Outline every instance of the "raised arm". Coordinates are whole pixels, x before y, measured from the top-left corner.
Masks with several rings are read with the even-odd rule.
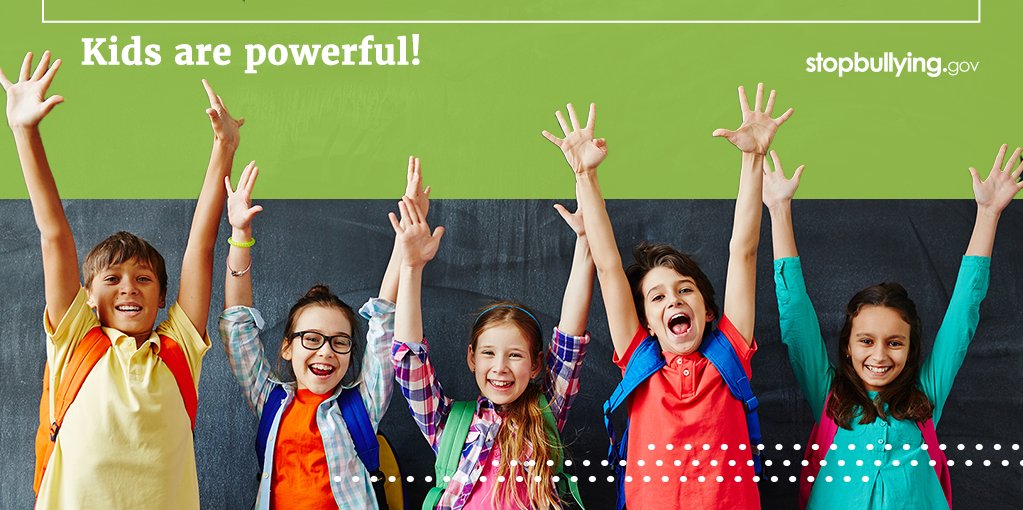
[[[399,204],[401,216],[400,222],[393,212],[388,214],[396,235],[396,244],[400,245],[402,260],[399,272],[399,280],[395,322],[395,339],[404,342],[421,342],[423,338],[421,294],[423,268],[436,254],[444,231],[444,227],[437,227],[432,233],[421,210],[411,198],[404,196]]]
[[[239,142],[239,129],[244,123],[244,119],[235,120],[230,114],[219,96],[215,93],[204,79],[203,84],[211,105],[206,111],[211,121],[215,136],[209,163],[196,206],[182,263],[181,277],[177,301],[198,332],[205,337],[206,328],[212,289],[212,278],[213,256],[219,222],[223,211],[226,197],[222,184],[230,175],[236,148]]]
[[[424,190],[422,176],[420,159],[411,155],[408,162],[406,188],[403,197],[409,197],[418,207],[423,217],[426,218],[429,210],[429,196],[431,189],[428,185]],[[400,244],[396,237],[390,258],[381,284],[379,297],[392,302],[396,302],[398,295],[399,276],[402,258]]]
[[[594,279],[594,267],[586,236],[582,209],[578,207],[576,213],[569,213],[565,207],[556,203],[555,208],[576,235],[576,239],[570,276],[565,289],[558,328],[561,332],[574,336],[581,336],[586,332]]]
[[[1013,171],[1013,166],[1018,162],[1023,149],[1017,147],[1008,160],[1003,161],[1008,146],[1003,144],[996,157],[991,170],[985,180],[981,180],[975,167],[970,168],[977,207],[977,214],[973,231],[966,253],[967,256],[978,256],[991,257],[997,225],[1002,212],[1023,187],[1020,178],[1023,171],[1023,163],[1018,164]]]
[[[227,199],[228,220],[232,228],[231,243],[228,253],[225,286],[225,309],[235,306],[253,307],[252,293],[250,245],[252,238],[252,222],[256,214],[262,211],[261,206],[251,204],[251,196],[259,171],[253,161],[243,171],[239,179],[237,189],[232,189],[229,176],[224,177]]]
[[[775,101],[775,91],[771,90],[767,103],[763,106],[763,83],[757,87],[754,109],[750,110],[744,88],[740,86],[738,90],[743,123],[737,130],[717,129],[712,135],[726,138],[742,151],[742,161],[732,235],[729,247],[729,259],[725,291],[724,312],[748,344],[752,343],[755,320],[756,260],[760,231],[763,170],[763,159],[777,130],[791,115],[794,110],[790,109],[776,119],[771,118]]]
[[[544,130],[542,135],[561,149],[576,178],[576,190],[579,207],[583,214],[585,232],[603,297],[613,344],[617,355],[623,356],[640,325],[629,283],[626,277],[610,221],[599,186],[596,169],[607,155],[607,145],[603,139],[594,139],[595,105],[591,104],[586,126],[581,128],[573,107],[570,103],[567,107],[571,124],[567,123],[560,111],[555,113],[564,135],[563,139]]]
[[[52,327],[56,326],[71,305],[81,285],[75,243],[48,163],[38,125],[54,106],[64,101],[60,95],[46,97],[47,92],[62,61],[58,59],[50,66],[51,52],[45,51],[35,71],[31,70],[33,56],[31,52],[26,54],[16,83],[12,83],[0,69],[0,83],[6,92],[7,102],[7,120],[13,134],[41,241],[47,319]]]
[[[763,165],[763,202],[770,214],[772,232],[774,260],[798,256],[793,229],[791,206],[792,199],[798,187],[804,166],[800,165],[795,171],[791,179],[787,179],[779,159],[775,151],[769,151],[774,164],[773,172],[765,157]]]

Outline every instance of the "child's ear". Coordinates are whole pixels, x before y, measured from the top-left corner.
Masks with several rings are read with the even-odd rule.
[[[539,375],[542,367],[539,359],[534,357],[533,361],[533,365],[530,377],[532,379],[536,379]]]
[[[96,304],[94,299],[90,291],[86,289],[87,297],[87,301],[86,303],[89,308],[95,310],[96,308]]]
[[[714,313],[713,312],[708,310],[706,313],[706,317],[705,322],[709,324],[713,322],[716,318]]]
[[[292,347],[291,342],[286,341],[282,343],[281,350],[281,358],[287,361],[291,361],[292,357]]]
[[[161,296],[159,303],[159,308],[162,309],[166,307],[166,296],[164,295],[165,296]]]
[[[476,366],[474,358],[474,352],[471,344],[467,349],[467,363],[469,368],[471,372],[475,373]]]

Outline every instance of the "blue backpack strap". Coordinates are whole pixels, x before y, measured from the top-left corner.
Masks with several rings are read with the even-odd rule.
[[[710,335],[703,339],[699,350],[714,366],[722,376],[732,395],[742,403],[746,414],[747,427],[753,453],[754,470],[757,475],[762,474],[762,453],[757,447],[762,441],[758,413],[759,403],[750,386],[750,382],[734,348],[722,332],[716,328]]]
[[[622,380],[618,385],[604,404],[604,423],[610,442],[608,457],[615,474],[617,490],[617,509],[621,510],[624,506],[624,487],[625,467],[619,462],[627,458],[629,422],[628,419],[620,441],[616,440],[616,436],[611,418],[612,414],[625,402],[630,394],[641,384],[665,365],[665,361],[658,342],[655,338],[650,337],[643,341],[636,349],[629,360]]]
[[[376,434],[369,417],[365,403],[357,387],[343,389],[335,402],[339,409],[354,443],[357,454],[369,473],[373,474],[379,471],[380,464],[379,455],[379,444]]]
[[[255,447],[259,463],[260,470],[263,469],[268,438],[271,429],[276,415],[286,399],[287,394],[282,386],[275,386],[266,400],[263,406],[258,426]]]

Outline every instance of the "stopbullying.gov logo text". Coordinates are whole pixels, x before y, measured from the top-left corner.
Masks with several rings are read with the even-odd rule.
[[[920,73],[932,78],[943,76],[956,76],[979,71],[980,61],[946,61],[941,57],[928,57],[914,56],[912,52],[908,52],[903,56],[896,56],[894,52],[885,52],[879,56],[865,56],[855,51],[852,56],[826,56],[819,51],[815,56],[806,57],[806,72],[835,74],[839,77],[852,73],[894,74],[897,78],[906,73]]]

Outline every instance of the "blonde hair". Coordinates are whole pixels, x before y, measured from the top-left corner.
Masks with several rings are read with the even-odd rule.
[[[539,401],[541,390],[540,383],[534,380],[529,383],[523,393],[515,401],[503,406],[502,413],[504,420],[497,434],[496,441],[501,450],[501,459],[498,468],[498,476],[504,476],[508,483],[494,484],[494,500],[500,502],[511,502],[519,508],[528,509],[558,510],[562,508],[557,490],[553,482],[556,466],[562,454],[560,445],[551,444],[549,433],[557,434],[557,430],[550,431]],[[470,348],[475,352],[479,337],[485,330],[508,323],[518,328],[529,344],[529,350],[533,363],[544,366],[545,357],[540,327],[533,314],[520,304],[509,302],[499,302],[487,308],[479,315],[472,329]],[[520,501],[515,479],[517,475],[512,471],[521,466],[521,475],[526,486],[529,501]],[[528,470],[524,460],[531,461]],[[517,466],[510,465],[513,460]]]

